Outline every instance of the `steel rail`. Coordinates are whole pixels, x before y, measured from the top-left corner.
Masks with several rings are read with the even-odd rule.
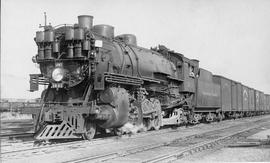
[[[266,124],[269,125],[269,122],[265,122],[265,123],[254,126],[247,129],[244,129],[240,131],[235,132],[225,136],[212,140],[202,142],[194,145],[190,147],[185,148],[175,152],[173,154],[165,155],[154,158],[144,161],[142,162],[145,163],[149,163],[166,162],[175,161],[182,158],[195,153],[201,152],[205,150],[211,149],[218,145],[222,144],[224,141],[232,139],[234,137],[239,135],[250,131],[266,125]]]
[[[156,143],[143,146],[138,146],[131,148],[122,149],[118,152],[114,152],[98,155],[86,157],[78,159],[74,159],[69,161],[65,161],[65,163],[72,163],[89,162],[102,162],[109,161],[116,158],[123,157],[134,154],[150,150],[157,148],[161,148],[162,147],[167,146],[173,142],[174,140],[173,141],[160,143]],[[213,144],[218,141],[222,140],[236,134],[238,134],[248,130],[250,130],[257,127],[263,125],[262,124],[258,125],[257,125],[250,128],[235,132],[232,134],[228,136],[221,137],[221,138],[200,143],[190,148],[186,148],[185,150],[182,150],[179,152],[183,153],[198,147],[203,146],[201,145]],[[180,138],[182,141],[195,138],[199,136],[207,133],[211,133],[228,129],[230,129],[234,126],[235,127],[242,127],[248,124],[254,124],[254,122],[255,121],[244,124],[236,125],[232,125],[228,127],[213,130],[205,132],[198,134],[190,135],[186,137]],[[162,156],[160,156],[156,158],[144,161],[145,162],[153,162],[161,160],[161,161],[168,158],[174,157],[175,155],[178,156],[179,151],[175,154]],[[260,122],[264,120],[258,120],[255,122]],[[265,123],[270,123],[268,122],[262,122]],[[266,120],[268,119],[263,119]]]
[[[11,133],[7,134],[0,134],[0,139],[3,138],[8,138],[6,137],[11,138],[28,137],[33,137],[34,135],[34,133]]]
[[[23,152],[22,153],[32,152],[34,154],[39,152],[37,151],[44,151],[44,149],[52,150],[57,149],[59,149],[56,147],[61,147],[63,148],[68,147],[72,147],[72,145],[74,145],[84,147],[84,145],[97,145],[108,144],[108,140],[114,140],[114,138],[119,136],[115,136],[111,137],[108,137],[108,139],[101,138],[95,139],[89,142],[90,141],[83,140],[64,143],[57,143],[49,145],[43,146],[33,147],[33,144],[31,144],[30,148],[23,149],[19,148],[19,150],[13,150],[5,151],[4,153],[3,149],[1,154],[2,156],[11,154]],[[121,157],[152,149],[157,148],[164,146],[165,146],[169,143],[160,143],[158,144],[151,144],[149,145],[136,147],[127,149],[122,152],[115,152],[109,153],[102,155],[93,156],[80,159],[73,160],[67,162],[80,162],[82,159],[81,163],[87,160],[109,160],[117,157]],[[163,130],[149,132],[146,132],[139,134],[134,135],[134,137],[122,136],[125,137],[129,140],[153,135],[160,135],[167,134],[171,132],[179,132],[180,130],[167,129]],[[206,133],[215,132],[238,126],[246,125],[247,124],[244,122],[240,121],[241,124],[233,125],[231,125],[213,130],[201,133],[192,135],[188,135],[184,137],[180,137],[180,141],[194,138],[198,136]],[[249,122],[246,122],[252,124],[264,121],[268,119],[266,118],[262,119],[256,119]],[[196,128],[200,126],[196,125],[192,127]],[[217,123],[216,125],[220,124],[221,123]],[[242,120],[246,120],[244,119],[239,119]],[[187,128],[187,130],[189,129],[191,128]]]

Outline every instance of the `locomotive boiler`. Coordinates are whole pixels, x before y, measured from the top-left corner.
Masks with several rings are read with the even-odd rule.
[[[33,111],[35,126],[35,138],[44,140],[53,139],[82,138],[91,140],[97,132],[113,132],[117,134],[125,133],[125,126],[132,126],[138,130],[145,130],[158,129],[165,125],[177,125],[190,123],[195,124],[202,120],[210,122],[216,119],[222,120],[226,115],[239,114],[243,111],[223,110],[222,97],[225,90],[232,89],[231,86],[223,89],[223,80],[206,70],[199,68],[199,60],[190,59],[161,45],[157,47],[149,49],[138,46],[136,36],[132,34],[122,34],[114,37],[114,27],[109,25],[93,25],[93,17],[88,15],[79,15],[77,23],[73,25],[63,24],[54,27],[50,25],[43,26],[44,30],[36,32],[35,41],[38,47],[37,54],[32,60],[39,65],[41,74],[30,74],[30,91],[37,91],[40,85],[46,85],[46,89],[41,94],[41,109]],[[240,90],[241,95],[242,86]]]
[[[39,85],[47,85],[47,89],[43,91],[41,99],[42,105],[41,111],[35,114],[36,139],[50,139],[73,138],[82,137],[86,139],[92,139],[97,129],[108,132],[112,131],[121,132],[121,127],[128,123],[137,126],[143,126],[144,130],[157,129],[162,125],[161,108],[165,107],[169,109],[184,105],[188,109],[192,99],[191,97],[194,92],[194,76],[198,69],[198,61],[194,60],[189,60],[179,53],[175,53],[163,47],[150,50],[137,46],[136,36],[131,34],[124,34],[114,37],[114,27],[107,25],[97,25],[93,26],[93,16],[83,15],[78,16],[78,24],[70,25],[65,24],[54,27],[50,25],[44,25],[44,31],[36,32],[35,41],[38,47],[38,53],[33,59],[40,67],[41,74],[30,74],[30,91],[36,91]],[[188,79],[185,75],[192,66],[193,76]],[[184,84],[183,80],[190,80],[189,84]]]

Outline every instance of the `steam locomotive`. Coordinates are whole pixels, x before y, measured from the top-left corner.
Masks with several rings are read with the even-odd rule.
[[[210,122],[228,117],[234,118],[262,114],[270,111],[270,95],[265,95],[261,92],[245,86],[240,83],[221,76],[214,75],[210,72],[199,67],[199,61],[195,59],[188,59],[182,54],[173,51],[162,45],[149,49],[137,46],[136,36],[132,34],[125,34],[114,36],[114,27],[109,25],[93,25],[93,17],[88,15],[79,15],[77,24],[72,25],[64,24],[53,27],[45,24],[43,31],[37,31],[34,39],[38,48],[38,53],[33,58],[33,62],[39,65],[41,74],[30,74],[30,91],[37,91],[40,85],[46,85],[46,89],[42,93],[40,110],[32,110],[35,124],[35,138],[44,140],[55,139],[83,138],[89,140],[93,138],[97,132],[113,132],[117,134],[122,134],[126,125],[132,126],[142,130],[158,129],[162,126],[168,125],[195,124],[203,121]]]

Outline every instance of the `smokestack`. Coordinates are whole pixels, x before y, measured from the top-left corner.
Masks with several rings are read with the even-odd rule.
[[[85,28],[83,29],[90,30],[92,28],[93,24],[93,16],[87,15],[79,15],[78,18],[78,23],[80,28]]]

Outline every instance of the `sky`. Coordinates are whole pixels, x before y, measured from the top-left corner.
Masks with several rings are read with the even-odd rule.
[[[46,12],[48,20],[53,26],[66,23],[71,24],[77,23],[77,15],[90,15],[94,16],[94,24],[108,24],[115,27],[115,35],[127,33],[136,34],[138,45],[147,48],[153,47],[162,44],[166,46],[170,49],[184,54],[188,58],[200,60],[200,66],[214,73],[240,82],[250,87],[255,88],[264,92],[270,94],[270,0],[75,0],[23,0],[1,0],[1,98],[22,98],[26,99],[37,98],[40,96],[40,92],[29,92],[29,74],[34,73],[40,73],[38,66],[32,62],[31,57],[37,54],[37,47],[33,39],[36,31],[41,30],[38,24],[44,24],[44,19],[43,12]]]

